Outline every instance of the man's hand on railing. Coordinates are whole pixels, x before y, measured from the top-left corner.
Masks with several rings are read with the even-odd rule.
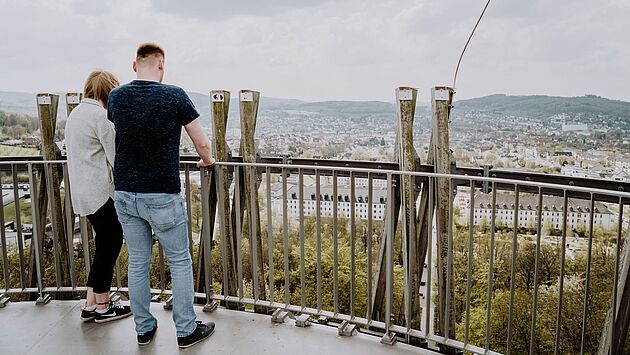
[[[207,162],[202,159],[200,159],[197,163],[197,167],[212,167],[216,162],[217,161],[213,158],[211,158],[211,160]]]

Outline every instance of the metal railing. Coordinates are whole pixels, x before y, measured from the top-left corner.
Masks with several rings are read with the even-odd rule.
[[[600,312],[610,312],[615,323],[623,240],[630,197],[629,192],[512,179],[326,165],[326,160],[314,165],[228,162],[218,163],[212,170],[198,170],[191,162],[183,161],[181,170],[189,223],[188,236],[195,266],[196,297],[211,311],[219,302],[231,308],[261,311],[281,310],[340,327],[340,334],[349,335],[355,330],[382,336],[385,343],[394,340],[482,354],[491,353],[594,352],[605,329]],[[75,239],[75,217],[70,207],[70,191],[62,186],[63,200],[55,203],[54,176],[66,182],[67,168],[64,161],[17,161],[0,163],[5,175],[15,187],[27,178],[29,184],[30,208],[24,209],[17,189],[13,189],[15,242],[11,242],[4,227],[0,233],[2,245],[2,292],[15,298],[33,293],[44,304],[51,293],[60,296],[82,291],[90,263],[90,231],[85,220],[81,218]],[[411,260],[407,254],[408,236],[416,236],[417,222],[396,211],[406,204],[414,217],[421,206],[421,190],[428,189],[426,259]],[[156,298],[171,295],[168,269],[158,244],[151,289]],[[113,291],[127,292],[125,262],[121,257],[116,265]],[[411,289],[409,262],[423,263],[420,289]],[[437,204],[437,181],[448,183],[448,206]],[[584,226],[569,228],[578,204]],[[24,236],[25,219],[32,219],[32,238]],[[0,221],[5,225],[11,203],[1,208]],[[552,206],[544,204],[550,196],[559,196],[561,204]],[[374,296],[380,286],[385,290],[383,302]],[[477,200],[490,201],[485,208],[475,208]],[[375,218],[376,207],[384,211],[383,220]],[[419,299],[420,309],[411,309],[412,299]],[[535,205],[521,205],[525,199],[538,201]],[[449,255],[440,268],[440,254]],[[384,284],[379,284],[378,272],[384,273]],[[236,290],[229,290],[228,283],[236,282]],[[374,194],[382,194],[384,200],[374,200]],[[440,309],[440,299],[445,300],[445,311]],[[315,192],[309,196],[304,193],[305,187]],[[498,205],[497,199],[513,201]],[[236,280],[229,280],[233,267]],[[349,195],[340,197],[340,187]],[[400,196],[410,197],[407,205]],[[421,314],[420,323],[413,315]]]

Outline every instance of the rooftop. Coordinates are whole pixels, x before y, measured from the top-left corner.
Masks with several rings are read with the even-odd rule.
[[[557,196],[543,196],[543,211],[563,211],[563,197]],[[570,212],[590,213],[590,201],[584,199],[568,198],[568,207]],[[538,206],[538,196],[522,194],[519,197],[519,210],[537,210]],[[496,199],[496,209],[514,209],[515,196],[512,192],[507,194],[497,194]],[[492,194],[479,193],[475,195],[475,208],[481,208],[490,209],[492,206]],[[606,205],[598,201],[594,202],[595,213],[608,214],[613,214]]]

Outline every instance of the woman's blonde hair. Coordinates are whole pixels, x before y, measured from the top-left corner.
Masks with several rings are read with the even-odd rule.
[[[84,97],[100,101],[107,109],[108,101],[108,97],[111,90],[119,85],[119,81],[112,73],[101,70],[95,70],[90,74],[86,80],[83,93]]]

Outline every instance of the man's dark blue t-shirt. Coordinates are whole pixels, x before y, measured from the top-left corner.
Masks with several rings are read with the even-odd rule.
[[[108,100],[108,119],[114,123],[116,134],[115,142],[116,150],[114,173],[115,190],[142,193],[179,193],[181,189],[179,174],[179,147],[182,127],[196,119],[199,115],[190,99],[182,88],[151,81],[135,80],[111,91]]]

